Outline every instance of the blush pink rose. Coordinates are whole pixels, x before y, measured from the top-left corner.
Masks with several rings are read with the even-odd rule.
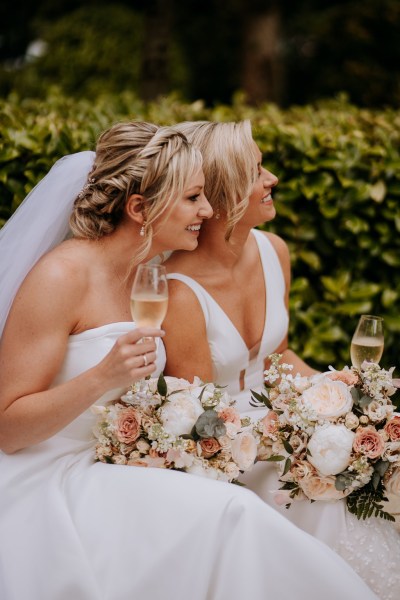
[[[353,448],[355,452],[363,454],[371,459],[375,459],[382,455],[384,448],[384,441],[377,431],[371,427],[367,427],[363,428],[360,428],[356,431],[353,443]]]
[[[273,436],[277,433],[278,429],[278,422],[279,416],[273,411],[269,411],[265,417],[261,420],[263,434],[265,437],[269,437]]]
[[[240,415],[234,408],[230,407],[225,407],[220,411],[218,412],[218,416],[225,422],[232,423],[239,429],[241,426],[241,422]]]
[[[128,445],[134,443],[139,438],[140,434],[141,417],[135,409],[130,407],[120,411],[118,417],[116,424],[116,436],[119,442],[124,443]]]
[[[221,448],[221,446],[217,439],[213,438],[205,438],[200,441],[199,444],[201,451],[201,455],[205,457],[205,458],[209,458],[217,453]]]
[[[354,385],[358,382],[358,375],[349,370],[345,370],[341,371],[336,371],[332,372],[327,375],[332,381],[340,381],[344,383],[349,386]]]
[[[400,441],[400,415],[394,415],[392,419],[386,423],[384,429],[387,433],[388,434],[391,441]]]

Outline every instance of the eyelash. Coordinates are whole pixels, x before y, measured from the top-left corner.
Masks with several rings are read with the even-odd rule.
[[[200,194],[196,194],[196,195],[191,196],[187,199],[192,202],[193,202],[197,201],[200,196]]]

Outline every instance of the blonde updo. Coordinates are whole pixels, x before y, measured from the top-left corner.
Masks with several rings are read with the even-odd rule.
[[[203,169],[205,177],[205,187],[204,192],[215,213],[221,212],[226,214],[227,222],[225,239],[229,240],[236,225],[247,209],[250,194],[258,176],[257,160],[250,121],[246,120],[238,123],[231,122],[221,123],[204,121],[180,123],[174,127],[186,136],[189,141],[199,148],[203,156]]]
[[[95,160],[86,184],[76,199],[70,219],[70,228],[75,238],[98,239],[113,232],[122,220],[126,201],[133,194],[143,195],[144,242],[134,260],[134,264],[141,262],[151,247],[154,221],[159,217],[181,197],[189,181],[202,168],[202,159],[200,151],[189,144],[184,134],[170,127],[159,127],[153,124],[144,122],[129,122],[116,124],[101,134],[97,143]]]

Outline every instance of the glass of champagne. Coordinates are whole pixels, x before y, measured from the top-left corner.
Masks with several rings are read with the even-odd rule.
[[[152,327],[159,328],[166,315],[168,303],[168,287],[165,267],[161,265],[153,264],[138,265],[131,291],[130,301],[131,315],[137,327]],[[141,391],[143,380],[137,383],[139,391]],[[152,338],[142,338],[139,343],[144,341]],[[134,389],[133,383],[130,390]],[[144,364],[147,364],[145,359]]]
[[[132,317],[138,327],[154,327],[159,328],[166,315],[168,303],[168,287],[165,267],[157,264],[145,264],[138,267],[131,290],[131,300],[130,304]]]
[[[383,318],[371,315],[361,315],[352,339],[350,352],[351,356],[352,365],[359,369],[364,361],[379,363],[383,352],[384,346]]]

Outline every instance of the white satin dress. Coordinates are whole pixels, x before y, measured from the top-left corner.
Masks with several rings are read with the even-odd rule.
[[[334,502],[319,501],[312,503],[308,501],[295,502],[289,509],[274,504],[272,492],[281,487],[273,463],[259,462],[251,472],[242,477],[243,483],[296,525],[327,544],[344,558],[363,578],[382,600],[400,600],[400,536],[391,523],[375,518],[361,522],[347,511],[345,500]],[[212,296],[194,279],[178,273],[170,273],[167,278],[180,280],[192,289],[202,307],[213,364],[215,382],[226,387],[229,394],[236,399],[239,410],[255,419],[262,417],[267,412],[266,408],[253,408],[249,402],[251,398],[250,390],[260,391],[263,387],[264,359],[277,348],[287,332],[288,316],[284,301],[285,283],[279,259],[272,245],[264,233],[253,229],[263,268],[267,301],[262,338],[255,348],[249,349],[232,322]]]
[[[165,600],[169,598],[199,600],[279,600],[344,599],[348,590],[353,590],[353,599],[372,600],[376,598],[349,566],[327,547],[291,524],[268,507],[252,492],[234,485],[167,470],[94,463],[93,412],[87,410],[63,430],[46,441],[10,455],[0,454],[0,600]],[[133,323],[113,323],[70,336],[65,361],[55,384],[69,379],[98,363],[109,351],[118,337],[133,327]],[[158,366],[160,371],[166,359],[162,344],[158,353]],[[119,395],[117,391],[102,397],[97,403],[103,403]]]

